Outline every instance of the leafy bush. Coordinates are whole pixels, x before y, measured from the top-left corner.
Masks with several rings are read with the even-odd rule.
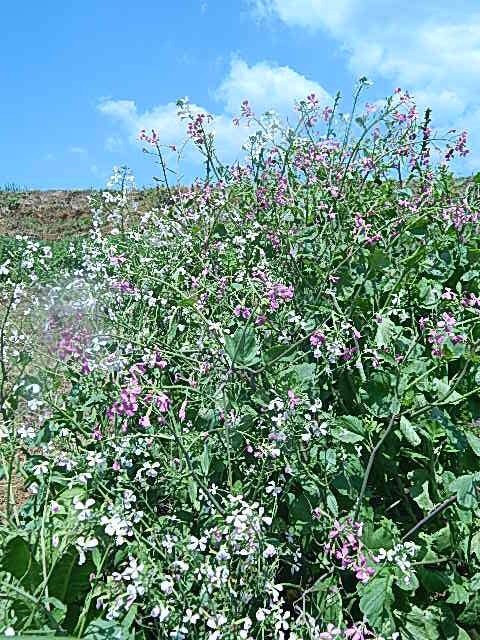
[[[206,178],[186,190],[171,191],[170,201],[137,219],[131,207],[134,184],[126,170],[119,171],[96,208],[90,238],[52,266],[50,249],[23,237],[8,246],[0,270],[4,301],[0,334],[3,475],[7,497],[2,532],[1,626],[9,633],[36,632],[87,638],[266,639],[475,638],[479,629],[480,551],[478,485],[480,479],[479,220],[476,184],[456,179],[448,167],[453,157],[467,154],[465,133],[439,141],[431,129],[429,110],[421,119],[409,94],[399,90],[385,102],[344,118],[338,114],[339,99],[330,107],[320,106],[313,95],[298,104],[299,124],[289,129],[270,114],[257,119],[246,101],[236,124],[259,128],[249,139],[249,163],[224,167],[217,159],[209,117],[178,103],[190,138],[205,158]],[[168,179],[167,158],[155,132],[141,134]],[[12,482],[21,474],[30,494],[20,505],[12,499]]]

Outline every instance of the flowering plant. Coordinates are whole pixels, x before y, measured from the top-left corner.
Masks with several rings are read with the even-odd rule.
[[[167,162],[158,133],[142,131],[141,138],[161,165],[170,200],[142,214],[134,210],[134,181],[126,169],[117,170],[107,190],[94,203],[90,237],[70,247],[71,261],[55,261],[56,249],[22,236],[3,243],[0,258],[1,469],[6,493],[0,536],[2,548],[0,626],[6,635],[31,631],[90,639],[348,639],[475,638],[479,620],[480,558],[478,486],[480,479],[480,375],[479,202],[467,182],[456,179],[448,167],[455,157],[467,154],[466,134],[451,135],[443,143],[432,129],[429,111],[420,118],[412,97],[400,89],[380,106],[367,104],[359,114],[361,80],[350,119],[339,116],[339,98],[324,106],[312,94],[297,105],[298,123],[291,129],[270,114],[259,120],[246,100],[234,125],[259,128],[247,141],[249,161],[243,165],[223,166],[218,159],[209,115],[190,112],[187,101],[178,102],[189,140],[205,157],[206,178],[181,191],[167,184]],[[22,477],[29,497],[17,502],[12,486]]]

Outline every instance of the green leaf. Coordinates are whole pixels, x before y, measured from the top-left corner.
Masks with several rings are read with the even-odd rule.
[[[459,393],[454,390],[451,390],[451,387],[447,380],[441,380],[435,377],[432,382],[433,389],[437,392],[438,396],[438,401],[444,401],[453,404],[459,401],[462,397]]]
[[[393,602],[393,591],[392,593],[393,577],[388,573],[384,572],[380,572],[369,580],[366,584],[360,587],[361,595],[359,605],[362,612],[365,616],[372,627],[376,629],[381,629],[384,623],[391,618],[391,606]]]
[[[472,577],[469,584],[471,590],[474,591],[479,591],[480,589],[480,573],[475,573]]]
[[[476,556],[477,560],[480,560],[480,531],[476,531],[471,538],[470,543],[471,553]]]
[[[455,492],[457,499],[457,504],[467,509],[471,509],[477,507],[477,501],[475,488],[476,482],[476,476],[472,474],[461,476],[451,483],[449,487],[450,491]]]
[[[476,455],[480,457],[480,438],[475,435],[471,432],[467,432],[466,435],[467,440],[470,446]]]
[[[440,626],[442,623],[442,617],[436,608],[422,609],[414,605],[411,610],[407,615],[405,624],[402,635],[402,640],[438,640],[441,638],[440,633]]]
[[[457,626],[457,629],[458,633],[456,637],[456,640],[471,640],[471,636],[469,636],[465,630],[460,627]]]
[[[457,574],[453,576],[452,580],[449,587],[449,596],[446,601],[447,603],[454,604],[464,604],[468,603],[470,594],[468,587],[467,589],[468,582],[464,580]]]
[[[250,326],[244,326],[237,329],[233,336],[225,335],[225,350],[233,363],[241,364],[248,366],[253,364],[258,361],[258,355],[259,349],[256,340],[254,328]]]
[[[421,439],[416,432],[415,428],[409,420],[403,416],[400,419],[400,431],[412,446],[416,447],[421,443]]]
[[[336,427],[332,428],[332,436],[342,442],[348,442],[353,443],[362,441],[365,435],[365,429],[361,420],[355,416],[341,416],[335,420]]]
[[[94,566],[91,557],[87,556],[86,562],[82,565],[78,565],[79,557],[76,547],[70,547],[64,553],[60,559],[55,565],[48,582],[48,587],[49,595],[56,598],[62,602],[68,604],[81,601],[84,595],[91,587],[89,577],[93,570]]]
[[[463,623],[469,626],[475,627],[480,619],[480,594],[476,593],[473,597],[468,603],[464,610],[458,617],[458,622]]]
[[[410,493],[413,499],[423,511],[427,512],[433,509],[434,505],[429,495],[429,483],[427,479],[420,485],[416,485],[411,488]]]
[[[455,447],[457,451],[464,451],[467,447],[468,443],[464,433],[454,425],[447,413],[435,407],[432,411],[432,417],[443,429],[450,443]]]
[[[333,493],[329,492],[328,492],[326,500],[328,510],[336,517],[338,516],[338,504],[336,499]]]
[[[118,622],[116,621],[108,621],[100,619],[96,619],[90,623],[83,637],[84,640],[128,640],[132,637],[131,633]]]
[[[395,397],[395,389],[396,381],[394,376],[384,371],[378,371],[369,377],[367,384],[360,390],[360,394],[363,400],[373,414],[378,417],[390,416],[399,411],[400,406],[398,401]]]
[[[6,543],[0,565],[0,569],[10,574],[19,580],[24,587],[31,591],[35,589],[41,581],[42,576],[40,566],[33,556],[27,542],[20,536],[15,536]]]
[[[313,383],[316,369],[316,365],[312,363],[303,363],[298,365],[293,366],[291,369],[295,374],[300,388],[303,388],[309,384]]]
[[[306,523],[307,522],[311,522],[312,518],[312,507],[308,500],[304,494],[300,494],[298,497],[293,497],[293,501],[290,506],[290,514],[293,520]]]
[[[384,317],[380,323],[377,328],[375,339],[376,344],[377,348],[387,347],[391,342],[396,332],[397,327],[388,317]]]
[[[207,476],[210,468],[211,458],[208,445],[209,444],[205,443],[202,455],[200,457],[200,465],[205,476]]]

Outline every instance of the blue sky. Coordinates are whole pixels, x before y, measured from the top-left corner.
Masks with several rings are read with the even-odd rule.
[[[1,124],[0,185],[12,182],[32,188],[80,188],[104,185],[113,165],[128,164],[133,168],[139,184],[149,184],[156,171],[134,138],[141,127],[156,127],[165,142],[181,141],[184,128],[175,117],[175,99],[187,95],[193,104],[215,114],[219,145],[228,160],[238,154],[238,136],[229,126],[241,100],[249,97],[257,113],[271,107],[286,115],[293,100],[314,89],[326,102],[338,90],[349,99],[356,79],[365,74],[374,82],[368,97],[372,100],[388,95],[396,85],[410,90],[422,105],[432,105],[438,126],[470,129],[473,149],[464,171],[474,171],[480,164],[480,75],[480,6],[477,0],[423,0],[419,8],[410,0],[179,0],[173,3],[162,0],[85,0],[74,2],[26,0],[4,3],[2,36],[0,40]],[[194,156],[187,152],[184,165],[185,177],[191,177],[199,168]]]

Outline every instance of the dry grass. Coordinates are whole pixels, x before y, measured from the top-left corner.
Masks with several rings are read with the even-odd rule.
[[[73,191],[59,190],[51,191],[26,191],[22,192],[0,191],[0,235],[11,236],[18,234],[30,236],[47,241],[51,241],[70,236],[85,234],[89,229],[91,221],[91,199],[99,196],[99,192],[83,190]],[[135,198],[140,213],[165,201],[166,195],[164,191],[152,189],[136,191]]]

